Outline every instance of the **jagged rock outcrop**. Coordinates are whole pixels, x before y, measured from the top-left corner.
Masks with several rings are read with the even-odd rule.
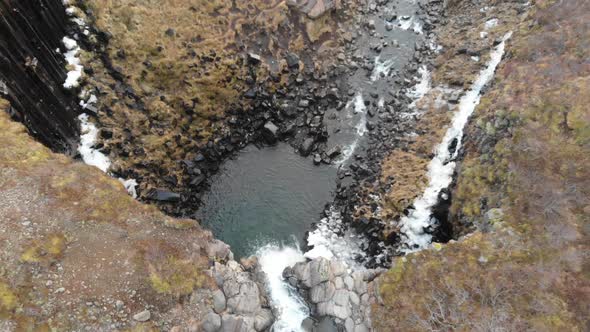
[[[9,111],[12,117],[24,123],[30,132],[43,143],[57,151],[70,153],[74,151],[79,134],[76,118],[76,97],[67,93],[62,86],[67,74],[63,55],[59,51],[62,39],[66,33],[67,21],[65,9],[61,1],[40,0],[24,1],[14,1],[2,0],[0,4],[0,95],[10,100],[12,107]]]

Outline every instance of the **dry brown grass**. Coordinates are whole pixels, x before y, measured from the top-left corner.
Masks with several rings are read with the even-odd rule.
[[[487,208],[501,207],[505,214],[483,233],[477,232],[457,242],[443,246],[441,251],[429,250],[397,260],[394,267],[383,277],[380,290],[385,305],[373,307],[377,329],[386,331],[585,331],[589,325],[587,313],[590,309],[590,273],[589,256],[590,234],[587,227],[590,209],[590,172],[587,166],[590,162],[588,96],[581,91],[589,91],[590,67],[587,63],[590,13],[589,3],[582,1],[537,1],[537,8],[520,26],[510,45],[511,55],[498,72],[495,86],[484,97],[468,133],[481,135],[466,145],[467,153],[454,194],[453,212],[481,221]],[[504,117],[514,121],[508,129],[496,126]],[[495,139],[491,150],[483,150],[482,140]],[[488,202],[486,209],[479,209],[482,198]],[[391,319],[384,318],[391,312],[395,313]]]

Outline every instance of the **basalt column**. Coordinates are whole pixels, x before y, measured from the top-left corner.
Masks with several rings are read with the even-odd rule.
[[[24,123],[31,133],[42,142],[56,151],[70,153],[74,152],[79,134],[76,118],[77,113],[76,96],[63,89],[63,83],[68,76],[63,55],[57,51],[65,34],[68,20],[61,0],[0,0],[0,96],[10,100],[12,107],[10,111],[12,117]]]

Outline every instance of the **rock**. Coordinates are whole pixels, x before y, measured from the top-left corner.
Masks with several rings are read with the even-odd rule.
[[[333,159],[338,156],[341,155],[342,151],[342,150],[341,146],[337,145],[328,150],[327,153],[326,153],[329,158]]]
[[[278,133],[279,129],[273,122],[269,121],[264,125],[263,131],[263,135],[267,143],[272,144],[276,143],[276,142],[278,138]]]
[[[328,317],[323,317],[319,322],[316,329],[313,331],[318,332],[337,332],[338,330],[337,326],[336,325],[333,320]]]
[[[353,320],[351,319],[353,318],[348,317],[345,322],[344,327],[345,325],[345,331],[348,332],[354,332],[355,325]]]
[[[154,189],[148,193],[147,197],[150,199],[162,202],[176,202],[180,201],[181,196],[177,193],[168,190],[162,189]]]
[[[344,283],[343,278],[339,277],[338,277],[334,279],[335,288],[338,289],[343,289],[344,287]]]
[[[213,298],[213,307],[215,312],[219,314],[226,310],[226,299],[224,294],[221,290],[217,289],[219,290],[214,291],[212,296]]]
[[[348,275],[344,278],[344,283],[347,290],[353,290],[354,288],[354,281],[352,277]]]
[[[353,306],[359,306],[360,304],[360,299],[358,295],[354,292],[350,292],[349,294],[349,298],[350,302]]]
[[[239,285],[239,293],[233,297],[229,298],[227,301],[227,306],[232,312],[240,314],[252,314],[256,312],[261,305],[260,300],[260,296],[258,286],[255,282],[249,280],[244,282]]]
[[[223,284],[223,291],[226,297],[229,298],[233,297],[239,294],[240,290],[240,283],[234,278],[226,280]]]
[[[312,332],[314,327],[314,320],[310,317],[308,317],[302,322],[301,327],[304,332]]]
[[[302,156],[309,156],[310,152],[311,153],[315,140],[314,138],[306,138],[302,143],[300,146],[299,151]]]
[[[326,281],[329,281],[333,276],[331,272],[331,265],[329,260],[323,258],[312,261],[310,264],[310,279],[312,287]]]
[[[149,310],[145,310],[143,311],[138,313],[133,316],[133,319],[136,321],[141,322],[145,322],[151,319],[151,314]]]
[[[345,265],[341,262],[339,261],[333,260],[329,263],[331,264],[331,269],[334,276],[340,276],[344,275],[347,271],[347,269]],[[334,157],[330,155],[331,159],[332,158]]]
[[[210,242],[206,248],[207,254],[211,259],[216,260],[216,259],[221,261],[232,260],[234,258],[229,245],[219,240],[215,239]]]
[[[320,165],[322,161],[321,155],[319,154],[315,154],[314,156],[313,163],[316,165]]]
[[[334,301],[336,305],[344,306],[348,305],[349,299],[349,291],[342,289],[336,291],[333,297],[333,301]]]
[[[258,64],[261,62],[261,56],[255,53],[248,53],[248,62],[251,64],[257,65]]]
[[[263,309],[256,314],[255,323],[254,327],[258,331],[263,331],[270,327],[274,320],[274,317],[271,311],[267,309]]]
[[[333,283],[328,281],[329,282],[324,282],[317,285],[312,288],[310,292],[310,301],[313,303],[327,302],[327,301],[331,300],[335,293],[335,287]]]
[[[249,320],[244,317],[233,315],[223,315],[222,319],[221,330],[223,332],[251,332],[253,323]]]
[[[332,300],[328,302],[322,302],[317,305],[317,310],[318,316],[330,316],[338,318],[344,320],[350,316],[350,311],[348,307],[340,306],[336,305]]]
[[[370,329],[365,326],[364,324],[360,324],[355,326],[354,332],[370,332]]]
[[[366,293],[368,289],[367,284],[364,279],[364,277],[363,273],[359,271],[355,271],[353,274],[354,284],[354,290],[356,293],[361,295]]]
[[[170,28],[168,28],[165,32],[166,35],[170,37],[174,37],[176,35],[176,31],[174,29]]]
[[[293,69],[298,69],[299,67],[299,58],[296,54],[292,53],[288,53],[285,58],[287,63],[288,68]]]
[[[202,322],[200,327],[202,331],[207,332],[216,332],[221,328],[222,324],[221,317],[218,315],[212,312],[211,312],[207,314]]]
[[[327,12],[339,6],[340,0],[288,0],[287,3],[288,6],[293,9],[301,12],[307,15],[309,18],[314,19],[319,18]]]
[[[368,21],[367,26],[370,30],[375,30],[376,26],[375,25],[375,21],[371,19],[371,20]]]

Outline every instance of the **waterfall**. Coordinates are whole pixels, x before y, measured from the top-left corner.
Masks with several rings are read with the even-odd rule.
[[[262,270],[266,275],[268,289],[276,317],[275,323],[272,328],[272,332],[298,332],[302,331],[301,324],[309,315],[309,310],[305,302],[298,294],[297,290],[284,281],[282,274],[285,268],[292,266],[299,262],[305,261],[303,254],[298,247],[284,246],[270,244],[260,248],[256,253],[260,265]]]
[[[402,240],[406,253],[429,246],[433,237],[424,230],[436,223],[431,214],[431,209],[438,201],[439,193],[451,184],[456,164],[454,160],[459,152],[462,142],[463,130],[469,118],[479,103],[482,89],[491,79],[504,54],[505,43],[512,33],[507,33],[501,42],[491,53],[491,58],[486,68],[483,69],[469,91],[462,97],[451,124],[442,141],[437,147],[435,156],[430,163],[428,169],[429,184],[422,195],[414,203],[414,209],[400,221],[401,225],[401,232],[406,236]],[[458,142],[452,156],[448,146],[455,140]]]

